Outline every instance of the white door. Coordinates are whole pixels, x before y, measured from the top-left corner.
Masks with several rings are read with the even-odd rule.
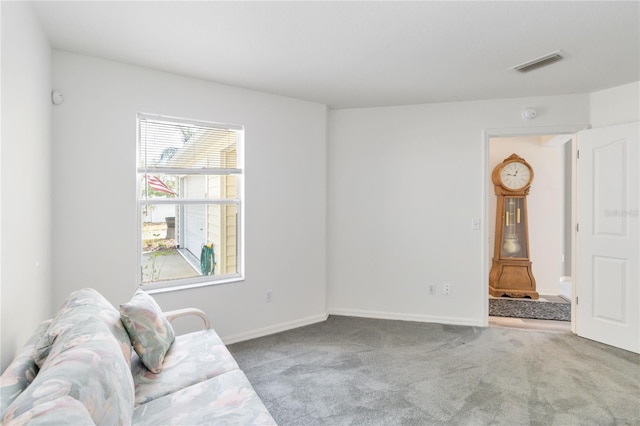
[[[184,206],[184,247],[199,260],[201,253],[202,245],[206,243],[207,223],[206,225],[207,206],[199,204],[189,204]],[[206,191],[206,176],[188,176],[184,178],[184,191],[187,197],[194,198],[204,198]]]
[[[578,221],[576,279],[578,302],[576,312],[576,331],[580,336],[631,351],[640,353],[640,203],[640,147],[639,136],[640,122],[583,131],[578,134],[579,159],[577,163],[577,217]]]
[[[186,205],[184,209],[185,225],[185,248],[195,256],[199,260],[200,258],[202,247],[206,242],[206,205]]]

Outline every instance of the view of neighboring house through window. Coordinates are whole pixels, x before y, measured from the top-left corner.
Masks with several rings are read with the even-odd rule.
[[[138,114],[138,159],[137,163],[140,258],[140,285],[151,288],[186,285],[196,285],[242,279],[241,223],[243,162],[243,127]]]

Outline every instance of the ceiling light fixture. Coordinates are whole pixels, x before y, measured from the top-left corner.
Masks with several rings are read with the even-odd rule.
[[[560,50],[557,50],[548,54],[537,58],[516,66],[509,68],[521,73],[526,73],[533,70],[555,63],[565,58],[562,55]]]

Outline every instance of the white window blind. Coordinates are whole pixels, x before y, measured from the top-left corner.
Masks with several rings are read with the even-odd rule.
[[[196,124],[188,121],[170,122],[157,118],[139,115],[139,157],[138,171],[142,173],[147,172],[151,173],[208,174],[224,174],[243,173],[238,164],[238,147],[242,129],[229,126],[222,127],[214,124],[208,125],[201,123]]]

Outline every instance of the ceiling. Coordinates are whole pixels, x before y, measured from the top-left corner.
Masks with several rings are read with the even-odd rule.
[[[442,1],[358,1],[294,2],[146,1],[66,2],[47,1],[33,3],[54,48],[152,68],[178,74],[325,104],[332,108],[370,107],[592,92],[640,80],[640,1],[585,1]],[[508,69],[556,50],[562,50],[565,59],[552,65],[524,74]]]

